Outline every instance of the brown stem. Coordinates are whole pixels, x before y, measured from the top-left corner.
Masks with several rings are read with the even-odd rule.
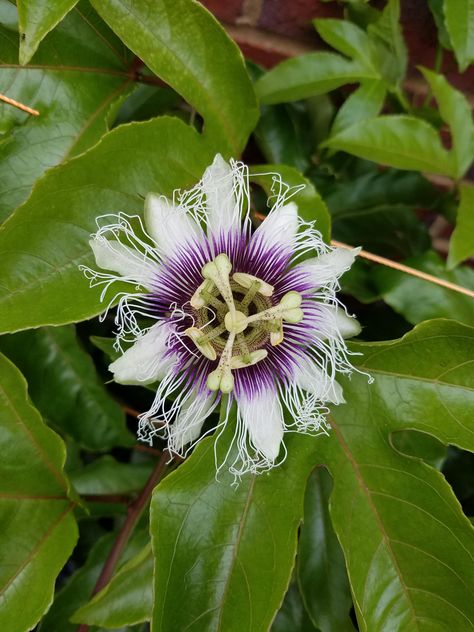
[[[127,516],[119,532],[92,592],[92,596],[96,594],[108,584],[112,577],[118,562],[131,535],[143,511],[147,504],[155,486],[162,476],[170,456],[168,451],[164,450],[147,482],[138,497],[129,506]],[[88,632],[89,628],[88,624],[82,624],[77,628],[76,632]]]
[[[10,105],[28,113],[34,116],[39,116],[39,111],[23,104],[11,98],[6,96],[7,95],[0,94],[0,100]]]

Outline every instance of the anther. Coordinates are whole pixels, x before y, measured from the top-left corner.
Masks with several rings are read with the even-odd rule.
[[[191,298],[190,305],[195,309],[200,309],[206,305],[206,300],[202,295],[204,291],[208,292],[212,289],[213,285],[212,281],[205,279],[199,286]]]
[[[210,390],[215,391],[220,390],[224,393],[229,393],[233,390],[234,384],[234,379],[231,370],[231,362],[233,345],[235,340],[235,333],[230,333],[217,368],[208,375],[207,381],[207,385]]]
[[[298,292],[290,291],[283,296],[279,304],[275,306],[251,316],[247,317],[247,324],[249,324],[260,321],[272,321],[276,319],[281,319],[291,323],[299,323],[305,315],[300,307],[302,301],[302,297]]]
[[[203,334],[201,330],[195,327],[191,327],[186,329],[184,333],[193,341],[199,351],[206,357],[211,360],[216,360],[217,356],[216,352],[213,346],[209,342],[201,340],[204,338]]]
[[[254,286],[257,281],[259,285],[257,291],[261,294],[268,297],[272,296],[275,288],[271,285],[252,275],[245,273],[234,273],[232,279],[244,288],[249,289]]]
[[[211,262],[204,265],[202,269],[202,274],[205,279],[209,279],[218,289],[227,306],[231,312],[235,312],[235,306],[231,286],[230,287],[229,275],[232,269],[232,265],[226,254],[221,253]]]

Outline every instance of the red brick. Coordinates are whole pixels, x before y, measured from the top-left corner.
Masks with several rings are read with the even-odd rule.
[[[235,23],[242,13],[242,8],[243,0],[201,0],[201,3],[221,21],[229,23]]]

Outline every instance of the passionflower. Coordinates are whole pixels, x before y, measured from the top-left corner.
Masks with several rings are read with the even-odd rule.
[[[252,226],[248,168],[239,161],[226,162],[218,154],[198,184],[189,191],[175,192],[172,200],[151,192],[145,199],[144,223],[139,217],[122,214],[102,216],[90,243],[98,267],[107,272],[83,268],[92,285],[104,284],[102,300],[110,286],[122,281],[130,285],[130,292],[118,291],[108,305],[116,304],[117,346],[124,353],[109,366],[116,382],[124,384],[158,384],[151,408],[139,417],[138,437],[151,443],[156,434],[167,438],[170,452],[184,455],[199,439],[205,421],[222,401],[220,427],[227,425],[231,406],[236,405],[234,449],[228,451],[229,468],[237,477],[249,471],[262,472],[281,462],[286,454],[283,442],[284,431],[294,430],[319,434],[328,432],[326,417],[328,403],[338,404],[344,401],[341,387],[336,380],[337,374],[352,372],[344,339],[360,332],[358,321],[348,315],[336,297],[339,276],[350,267],[358,250],[335,249],[325,244],[314,224],[302,221],[292,197],[299,189],[286,186],[278,175],[273,173],[273,204],[264,221],[256,228]]]

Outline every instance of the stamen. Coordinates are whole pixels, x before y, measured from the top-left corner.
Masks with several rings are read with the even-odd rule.
[[[201,340],[206,337],[203,335],[201,330],[195,327],[191,327],[186,329],[184,333],[191,338],[200,352],[206,357],[211,360],[216,360],[217,354],[214,348],[210,343],[205,340]]]
[[[250,353],[247,355],[243,355],[233,356],[231,360],[231,369],[238,369],[247,367],[253,365],[266,358],[268,354],[268,351],[264,349],[260,349]]]
[[[259,284],[258,292],[263,295],[269,297],[273,295],[274,290],[273,286],[252,275],[245,273],[233,273],[233,280],[243,287],[249,289],[256,282],[260,283]]]
[[[282,319],[291,323],[298,323],[303,319],[304,315],[300,307],[302,300],[302,296],[297,292],[291,291],[283,296],[279,304],[263,311],[247,317],[247,324],[260,321],[272,321],[276,319]]]
[[[203,292],[207,291],[209,293],[213,286],[212,280],[205,279],[199,286],[191,298],[190,305],[195,309],[199,309],[203,308],[206,304],[203,296]]]
[[[270,343],[272,346],[276,346],[282,343],[284,339],[283,323],[282,319],[278,319],[269,325],[270,333]]]
[[[261,284],[256,280],[252,282],[240,304],[242,310],[247,310],[248,307],[253,300],[255,296],[258,292]],[[235,277],[237,275],[234,275],[234,279]]]

